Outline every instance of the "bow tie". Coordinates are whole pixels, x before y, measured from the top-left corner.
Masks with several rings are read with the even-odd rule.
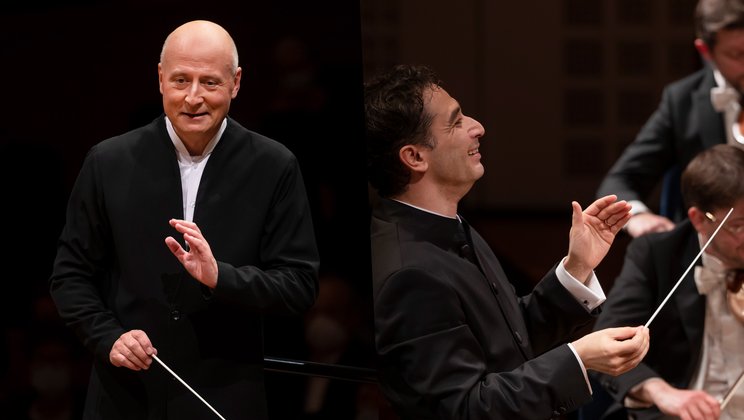
[[[739,292],[744,282],[744,270],[734,270],[722,272],[712,270],[703,266],[696,266],[694,277],[699,294],[705,295],[712,291],[725,285],[727,289],[733,293]]]
[[[724,112],[730,105],[734,103],[738,103],[740,99],[740,94],[734,89],[730,87],[712,87],[710,96],[713,108],[718,112]]]

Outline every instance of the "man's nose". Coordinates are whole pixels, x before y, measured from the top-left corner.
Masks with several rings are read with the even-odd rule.
[[[200,104],[203,100],[200,83],[198,81],[194,81],[186,92],[186,96],[185,100],[188,105],[192,106]]]
[[[485,133],[485,129],[481,124],[481,123],[474,119],[469,117],[466,118],[468,118],[472,121],[472,125],[469,130],[471,136],[478,138],[482,137]]]

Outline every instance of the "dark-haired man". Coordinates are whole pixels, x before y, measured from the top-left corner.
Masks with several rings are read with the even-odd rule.
[[[643,328],[618,328],[587,335],[566,346],[565,341],[575,339],[576,331],[593,320],[591,314],[605,298],[592,269],[603,259],[616,234],[629,218],[629,206],[611,196],[595,201],[583,213],[578,203],[573,203],[573,216],[568,256],[546,275],[530,296],[518,298],[487,243],[456,213],[459,201],[485,172],[480,160],[480,141],[485,129],[476,120],[464,115],[458,103],[445,91],[430,70],[423,67],[399,66],[365,86],[369,180],[381,196],[374,210],[371,229],[376,339],[383,391],[404,419],[546,419],[573,410],[591,397],[586,368],[618,375],[636,365],[648,349],[648,332]]]

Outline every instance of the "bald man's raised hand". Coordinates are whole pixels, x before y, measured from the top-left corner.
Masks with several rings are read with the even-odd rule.
[[[197,225],[192,222],[176,219],[172,219],[169,223],[180,233],[182,233],[184,240],[188,245],[189,251],[185,250],[174,238],[169,236],[164,240],[167,246],[191,276],[208,287],[213,289],[217,286],[218,272],[218,268],[216,260],[213,255],[210,246]]]

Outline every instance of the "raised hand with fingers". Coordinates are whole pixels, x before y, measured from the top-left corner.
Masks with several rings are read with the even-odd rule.
[[[183,237],[188,246],[188,251],[183,248],[174,238],[170,236],[165,239],[166,244],[173,254],[190,274],[194,278],[205,285],[211,288],[215,288],[217,283],[218,273],[218,268],[216,260],[213,255],[210,247],[199,228],[195,223],[183,220],[176,219],[172,219],[168,222],[179,232],[183,234]]]
[[[110,362],[115,366],[122,367],[137,371],[142,370],[147,370],[150,366],[152,362],[152,356],[157,354],[157,350],[152,345],[148,337],[144,331],[138,330],[131,330],[121,335],[115,342],[110,352],[109,357]]]
[[[617,196],[611,195],[600,198],[594,202],[582,212],[581,206],[576,202],[572,202],[572,224],[569,236],[569,248],[568,255],[564,262],[565,269],[576,278],[582,281],[586,281],[596,267],[606,255],[616,235],[629,220],[631,207],[626,201],[617,201]]]

